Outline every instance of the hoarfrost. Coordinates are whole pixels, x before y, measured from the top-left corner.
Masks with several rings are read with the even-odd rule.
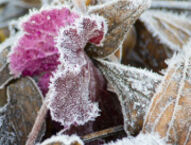
[[[191,109],[190,105],[191,101],[190,99],[191,95],[190,96],[191,86],[190,76],[191,66],[191,55],[190,51],[191,45],[191,40],[189,43],[183,47],[183,51],[176,55],[168,62],[169,66],[164,78],[152,100],[152,102],[148,111],[146,117],[144,124],[144,132],[159,132],[160,136],[165,137],[170,142],[176,144],[183,144],[185,145],[190,144],[191,140],[190,136],[191,128],[190,130],[191,120]]]
[[[99,59],[98,67],[99,67],[110,84],[112,85],[119,97],[120,103],[121,101],[122,110],[124,117],[124,126],[126,133],[133,133],[136,131],[140,130],[143,122],[143,116],[145,115],[146,109],[150,102],[151,98],[155,91],[156,86],[159,84],[162,79],[162,77],[156,73],[150,72],[146,70],[134,68],[135,67],[126,66],[110,62],[109,62]]]
[[[106,32],[105,25],[105,20],[101,17],[92,15],[90,16],[83,16],[79,19],[78,19],[74,25],[63,28],[60,32],[60,34],[57,40],[57,47],[60,53],[60,61],[61,63],[51,79],[51,82],[47,96],[49,100],[48,103],[48,108],[50,109],[52,118],[57,121],[61,123],[65,128],[65,130],[70,128],[72,124],[78,125],[82,125],[91,120],[94,120],[99,114],[98,104],[92,101],[89,97],[90,73],[91,67],[89,58],[85,55],[84,48],[88,41],[97,45],[100,45],[103,39]]]
[[[88,54],[94,57],[99,57],[104,58],[111,54],[116,52],[123,43],[124,42],[124,38],[128,31],[136,20],[137,20],[143,11],[147,9],[150,5],[151,1],[149,0],[111,0],[113,1],[104,0],[104,2],[94,6],[89,6],[88,9],[87,13],[90,14],[97,14],[107,19],[108,28],[108,32],[105,37],[106,37],[105,41],[102,43],[105,44],[101,47],[97,47],[93,45],[88,45],[86,48]]]
[[[171,49],[174,51],[179,51],[183,49],[184,44],[188,43],[191,36],[191,23],[190,19],[185,17],[185,15],[179,15],[174,13],[163,11],[150,10],[145,12],[141,15],[140,19],[145,25],[150,32],[152,32],[153,36],[157,36],[161,42],[165,44]]]
[[[161,139],[159,135],[155,134],[144,134],[140,133],[137,137],[127,137],[120,140],[117,140],[116,142],[112,142],[104,145],[170,145],[168,144],[162,139]]]
[[[74,135],[70,136],[66,135],[62,135],[58,136],[53,136],[50,138],[46,139],[43,143],[39,144],[36,145],[43,145],[56,144],[69,145],[73,145],[75,144],[80,145],[84,145],[84,144],[80,138],[78,136]]]
[[[0,109],[0,144],[3,145],[24,145],[26,141],[27,137],[27,136],[31,130],[38,112],[42,102],[42,96],[35,83],[31,78],[23,78],[21,79],[16,81],[8,86],[6,90],[7,98],[7,103],[1,108]],[[43,125],[42,131],[41,135],[41,132],[39,137],[44,133],[45,129]]]

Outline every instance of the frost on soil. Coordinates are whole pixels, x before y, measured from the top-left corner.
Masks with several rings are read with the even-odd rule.
[[[183,49],[184,44],[188,43],[191,36],[191,23],[190,19],[186,18],[187,17],[183,15],[179,15],[171,12],[162,11],[150,10],[145,12],[141,15],[140,19],[145,25],[149,31],[153,33],[153,37],[154,36],[158,37],[161,42],[169,47],[171,50],[175,51],[179,51]]]
[[[148,133],[149,132],[158,132],[161,137],[165,137],[168,142],[175,144],[183,145],[187,145],[191,144],[191,139],[190,135],[191,131],[191,104],[190,106],[191,100],[191,72],[191,55],[190,51],[191,47],[191,43],[190,43],[184,47],[182,52],[175,56],[168,62],[169,66],[164,78],[162,82],[156,92],[153,98],[144,123],[144,132]]]
[[[145,114],[147,106],[149,105],[151,98],[155,92],[155,89],[162,79],[163,78],[159,75],[155,73],[150,72],[146,70],[134,68],[135,67],[126,66],[102,60],[99,59],[98,67],[99,67],[110,84],[111,84],[118,95],[121,103],[123,115],[124,115],[124,128],[126,132],[131,134],[138,133],[140,130],[142,126],[143,122],[143,118]]]
[[[51,79],[51,82],[47,96],[49,100],[48,107],[50,109],[52,118],[57,121],[61,123],[65,128],[65,129],[69,129],[71,125],[82,125],[91,120],[94,120],[99,114],[98,103],[92,102],[93,98],[90,97],[90,92],[95,90],[89,90],[91,75],[90,70],[94,67],[85,53],[84,50],[85,45],[89,42],[100,45],[103,39],[106,32],[105,25],[105,20],[101,17],[92,15],[90,16],[83,16],[76,21],[75,25],[66,27],[61,30],[58,38],[57,39],[57,47],[60,53],[60,61],[61,63]]]

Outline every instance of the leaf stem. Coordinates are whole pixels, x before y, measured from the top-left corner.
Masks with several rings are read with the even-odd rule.
[[[36,119],[32,129],[28,137],[28,139],[26,143],[26,145],[34,145],[40,131],[45,119],[46,115],[48,111],[48,109],[46,105],[46,100],[44,100],[39,112],[38,111],[38,115]]]
[[[82,138],[85,143],[88,143],[94,141],[94,140],[108,137],[116,135],[126,135],[124,130],[123,125],[118,125],[120,126],[117,126],[105,129],[100,131],[94,132],[90,134],[83,136]]]

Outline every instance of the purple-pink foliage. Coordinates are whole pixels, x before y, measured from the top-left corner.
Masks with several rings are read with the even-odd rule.
[[[82,14],[78,14],[73,12],[67,8],[54,9],[46,10],[42,10],[27,17],[21,26],[23,33],[19,38],[16,45],[12,49],[12,51],[9,56],[10,67],[11,73],[17,77],[20,75],[27,75],[32,76],[36,75],[41,76],[39,79],[39,86],[44,94],[46,94],[48,101],[48,107],[51,113],[51,117],[62,124],[67,129],[69,129],[71,125],[82,125],[91,120],[94,120],[99,114],[98,104],[96,102],[96,87],[97,83],[93,75],[98,73],[94,66],[84,51],[84,48],[88,42],[93,43],[96,45],[101,45],[105,34],[107,32],[106,25],[104,18],[95,15],[87,16]],[[94,69],[97,72],[93,73]]]
[[[84,51],[84,47],[89,41],[96,44],[100,45],[106,31],[104,18],[92,15],[91,17],[87,16],[83,16],[79,19],[77,21],[74,26],[65,27],[65,28],[61,30],[60,34],[57,40],[57,47],[59,50],[61,55],[60,58],[61,63],[51,79],[51,83],[49,88],[49,92],[47,93],[47,97],[49,97],[49,101],[48,106],[51,112],[51,115],[53,119],[59,122],[67,129],[73,124],[78,125],[82,125],[91,120],[93,120],[99,115],[99,111],[98,104],[91,101],[95,101],[94,95],[93,97],[90,92],[95,90],[89,90],[90,88],[94,89],[92,86],[91,72],[94,67],[89,59],[86,55]]]
[[[10,64],[10,69],[12,74],[13,74],[17,77],[21,74],[25,76],[28,75],[30,76],[37,75],[43,72],[47,72],[54,71],[57,67],[57,66],[60,62],[58,61],[59,55],[58,50],[55,46],[55,38],[58,34],[60,28],[74,23],[75,19],[79,17],[78,14],[72,12],[68,9],[66,8],[56,9],[57,8],[50,10],[43,10],[39,12],[30,15],[24,18],[24,21],[21,26],[22,28],[23,33],[22,34],[19,38],[16,45],[12,49],[12,51],[9,58]]]

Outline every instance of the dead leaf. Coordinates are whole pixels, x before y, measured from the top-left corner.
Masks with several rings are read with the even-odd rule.
[[[0,144],[3,145],[25,145],[26,140],[28,135],[31,130],[39,109],[42,103],[42,96],[37,87],[35,81],[28,77],[26,78],[22,78],[14,83],[10,84],[7,88],[6,92],[7,96],[6,97],[4,96],[0,96],[2,99],[2,97],[7,98],[7,102],[4,106],[0,108]],[[39,140],[45,131],[45,126],[43,126],[41,134],[40,132]],[[5,93],[0,94],[5,95]],[[1,98],[0,101],[2,101]]]
[[[1,90],[4,86],[5,88],[5,85],[11,81],[12,79],[13,81],[13,76],[11,75],[10,74],[8,66],[8,63],[7,63],[1,68],[0,73],[0,78],[1,76],[0,83],[0,88]]]
[[[137,42],[137,35],[136,30],[134,25],[127,33],[126,37],[123,44],[122,49],[121,60],[122,64],[127,64],[129,63],[127,59],[127,57],[135,47]]]
[[[122,46],[119,45],[123,45],[124,37],[133,24],[138,18],[142,12],[150,6],[150,0],[135,1],[129,0],[118,0],[116,1],[110,2],[106,2],[106,3],[90,7],[88,13],[91,14],[97,14],[102,16],[106,18],[108,23],[108,32],[105,37],[105,41],[103,43],[103,47],[96,47],[95,45],[91,44],[87,45],[86,49],[89,55],[95,57],[105,57],[116,51],[116,50]]]
[[[7,57],[7,56],[10,51],[10,46],[11,42],[9,45],[9,41],[13,40],[11,39],[6,40],[1,46],[0,49],[0,89],[2,88],[9,82],[13,79],[13,76],[11,75],[10,74],[8,66]]]
[[[178,51],[182,50],[183,46],[187,43],[189,42],[191,35],[191,20],[183,15],[179,15],[175,13],[152,10],[148,10],[150,11],[147,11],[141,15],[140,19],[145,25],[150,32],[152,32],[153,36],[157,36],[161,42],[162,43],[168,46],[169,48],[170,49],[174,51]]]
[[[156,86],[158,85],[162,78],[160,75],[145,70],[134,68],[135,67],[126,66],[102,60],[97,60],[99,61],[98,66],[104,75],[108,82],[108,83],[112,85],[120,100],[124,119],[124,128],[127,134],[136,134],[141,130],[143,123],[143,118],[145,114],[147,106],[149,105],[151,98],[153,95],[155,91]]]
[[[153,10],[150,10],[145,12],[140,16],[139,22],[138,20],[135,24],[135,25],[137,33],[137,43],[132,52],[127,56],[126,60],[127,61],[122,63],[126,64],[130,64],[137,67],[141,67],[151,69],[155,71],[156,72],[160,72],[160,70],[166,68],[167,66],[165,62],[165,60],[170,58],[174,55],[172,54],[182,50],[182,46],[188,42],[188,41],[191,37],[191,23],[190,19],[184,16],[173,13]]]
[[[110,61],[119,63],[128,64],[126,60],[127,57],[126,56],[132,51],[136,44],[136,31],[134,26],[131,26],[133,27],[129,29],[129,30],[124,37],[124,41],[122,46],[121,44],[121,48],[120,46],[119,48],[116,52],[111,54],[112,55],[107,56],[107,59],[111,60]]]
[[[145,120],[144,125],[143,131],[147,133],[150,132],[157,132],[161,137],[165,137],[169,143],[181,145],[191,145],[191,135],[190,137],[191,129],[191,73],[191,55],[190,51],[191,45],[185,47],[184,51],[177,56],[172,58],[172,59],[169,63],[168,71],[167,71],[165,76],[156,93],[153,98]]]

